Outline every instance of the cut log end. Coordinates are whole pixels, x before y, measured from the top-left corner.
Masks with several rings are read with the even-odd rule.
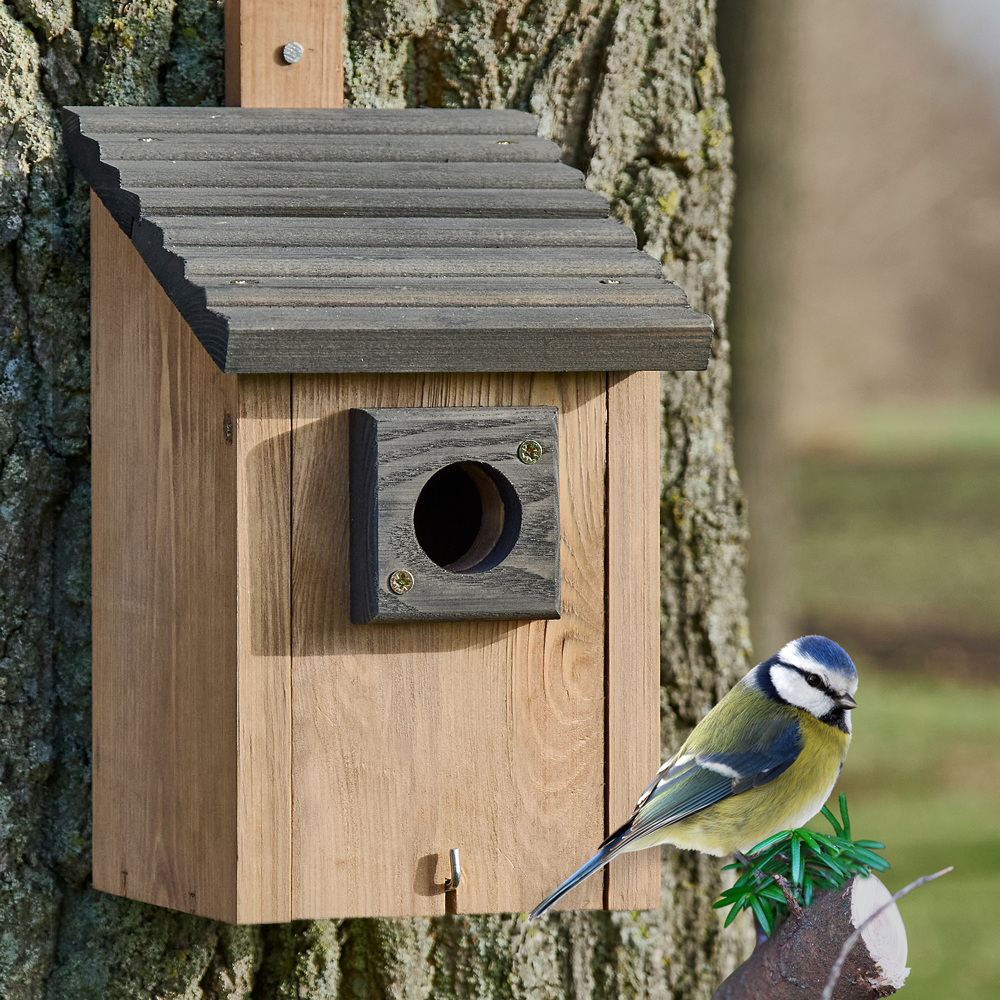
[[[861,939],[879,973],[877,980],[872,982],[873,987],[892,987],[893,991],[898,990],[903,984],[910,970],[906,967],[907,955],[907,942],[905,928],[897,906],[893,903],[866,926],[861,935]],[[857,875],[852,883],[851,906],[851,921],[854,928],[860,927],[881,907],[890,901],[891,893],[875,875],[864,879]]]
[[[818,895],[799,921],[789,917],[716,991],[712,1000],[748,1000],[765,996],[772,1000],[820,996],[844,942],[872,914],[891,899],[890,891],[872,874],[866,878],[858,876],[843,887]],[[867,926],[847,958],[833,994],[834,1000],[868,1000],[893,994],[902,986],[909,971],[906,966],[907,948],[905,929],[897,907],[893,903]]]

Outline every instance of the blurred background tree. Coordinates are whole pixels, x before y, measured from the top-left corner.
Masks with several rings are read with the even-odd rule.
[[[1000,592],[1000,5],[988,0],[719,0],[719,40],[734,120],[737,185],[729,319],[733,343],[736,455],[747,498],[751,531],[748,590],[753,648],[764,656],[787,634],[818,631],[840,641],[858,661],[862,679],[853,746],[839,787],[848,792],[858,833],[889,843],[890,887],[954,862],[955,874],[903,902],[914,969],[906,988],[911,1000],[1000,996],[1000,908]]]

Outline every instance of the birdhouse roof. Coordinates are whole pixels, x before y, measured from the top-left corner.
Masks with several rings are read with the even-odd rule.
[[[117,222],[217,365],[226,372],[691,370],[707,367],[713,322],[690,308],[683,290],[662,278],[660,264],[637,248],[634,231],[609,216],[608,201],[586,189],[582,173],[560,162],[560,147],[537,136],[537,121],[529,114],[507,110],[436,110],[75,107],[64,109],[64,134],[75,165]]]

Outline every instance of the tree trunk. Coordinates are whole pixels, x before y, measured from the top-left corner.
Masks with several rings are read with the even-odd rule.
[[[558,914],[530,927],[520,916],[446,917],[430,920],[350,920],[238,928],[106,895],[90,888],[88,289],[86,193],[67,168],[54,109],[63,104],[216,104],[222,96],[222,6],[214,0],[13,0],[0,6],[0,313],[3,331],[0,400],[0,650],[4,685],[0,716],[4,794],[0,811],[0,994],[6,999],[444,997],[706,998],[749,948],[747,926],[724,932],[712,903],[720,887],[719,860],[683,852],[663,853],[661,909],[650,913]],[[745,531],[727,416],[729,369],[725,326],[727,231],[732,193],[729,128],[710,0],[598,0],[580,5],[544,0],[523,4],[358,0],[348,11],[347,99],[355,105],[506,106],[531,110],[588,180],[639,233],[639,241],[719,324],[713,363],[707,372],[664,375],[663,629],[663,738],[671,749],[747,668],[748,642],[742,591]]]

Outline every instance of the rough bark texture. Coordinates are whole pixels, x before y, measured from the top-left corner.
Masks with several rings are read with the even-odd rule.
[[[102,998],[607,997],[707,998],[748,947],[747,928],[724,932],[712,904],[720,885],[718,860],[681,852],[664,853],[662,909],[649,913],[557,914],[535,926],[516,915],[405,921],[354,920],[236,928],[120,899],[90,890],[89,689],[88,269],[86,193],[67,168],[54,109],[63,104],[218,104],[222,91],[222,12],[217,0],[10,0],[0,4],[0,364],[0,662],[2,666],[0,851],[0,994],[5,1000]],[[647,247],[720,327],[709,372],[664,375],[663,630],[663,733],[672,748],[750,664],[742,589],[745,530],[728,426],[728,343],[725,336],[727,230],[732,192],[729,129],[709,0],[498,3],[392,0],[352,4],[348,19],[347,100],[358,105],[510,106],[531,110]]]

